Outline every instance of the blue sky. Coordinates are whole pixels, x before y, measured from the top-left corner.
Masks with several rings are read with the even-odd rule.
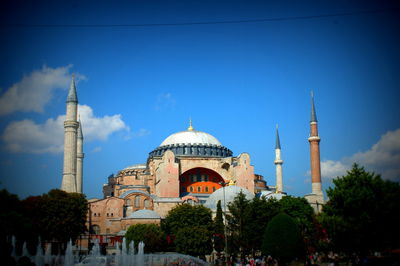
[[[1,7],[0,78],[0,186],[23,197],[45,193],[52,188],[60,188],[62,171],[63,117],[67,92],[72,72],[76,73],[78,81],[77,87],[85,138],[84,191],[89,198],[102,196],[102,186],[108,175],[135,163],[145,163],[149,153],[171,134],[187,128],[191,116],[195,129],[210,133],[237,155],[248,151],[257,174],[263,175],[268,184],[275,185],[274,147],[275,143],[275,125],[279,124],[283,161],[284,188],[290,195],[301,196],[311,192],[309,169],[309,150],[310,90],[314,91],[321,142],[321,155],[324,189],[330,185],[333,178],[344,173],[354,161],[390,180],[400,181],[400,127],[399,110],[400,16],[394,2],[370,1],[297,1],[282,3],[278,1],[116,1],[111,4],[107,1],[36,2],[12,1]],[[284,18],[263,22],[165,26],[151,26],[147,24],[170,24],[251,20]],[[330,14],[348,14],[299,19],[294,18]]]

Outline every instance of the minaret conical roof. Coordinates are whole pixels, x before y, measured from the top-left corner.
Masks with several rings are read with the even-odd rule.
[[[78,101],[77,96],[75,83],[75,79],[74,75],[73,75],[67,98],[67,102],[75,102],[77,103]]]
[[[317,122],[316,111],[315,112],[314,97],[312,90],[311,92],[311,121],[309,122]]]
[[[280,140],[278,130],[278,124],[276,127],[276,145],[275,149],[281,149]]]

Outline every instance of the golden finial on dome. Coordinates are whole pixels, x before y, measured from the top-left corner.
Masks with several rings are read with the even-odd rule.
[[[189,131],[193,131],[194,129],[192,125],[192,120],[190,117],[189,126],[187,130]]]
[[[231,186],[232,186],[236,185],[236,181],[232,180],[230,180],[228,185]]]

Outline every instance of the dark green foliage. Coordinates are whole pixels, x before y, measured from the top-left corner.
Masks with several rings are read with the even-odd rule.
[[[333,248],[338,251],[365,253],[372,251],[382,251],[387,249],[400,247],[400,231],[399,227],[400,221],[400,185],[394,182],[382,180],[380,176],[373,173],[366,172],[363,167],[354,164],[352,169],[345,176],[339,177],[333,180],[335,188],[328,188],[327,193],[329,200],[323,209],[322,213],[319,218],[324,226],[328,231],[328,236],[332,240]]]
[[[1,211],[0,216],[1,239],[9,239],[14,235],[17,239],[17,253],[20,253],[23,242],[27,242],[27,247],[31,254],[35,254],[38,239],[40,235],[43,242],[46,241],[65,243],[70,239],[75,240],[80,234],[85,232],[86,217],[88,206],[84,195],[76,193],[69,193],[59,190],[52,190],[47,194],[40,196],[31,196],[20,202],[18,197],[2,190],[0,196]],[[1,250],[5,250],[9,251],[7,247],[3,248],[4,244],[3,241]]]
[[[240,192],[236,197],[235,200],[228,205],[229,213],[226,217],[227,217],[227,225],[229,232],[230,244],[228,253],[232,254],[236,254],[240,251],[242,259],[248,253],[249,249],[249,242],[248,235],[250,230],[249,223],[251,219],[250,214],[250,201],[246,198],[244,193]]]
[[[129,227],[125,236],[128,245],[132,241],[134,241],[136,250],[139,242],[143,241],[145,245],[144,249],[145,253],[157,252],[161,250],[163,242],[163,234],[161,230],[160,226],[153,224],[136,224]]]
[[[0,253],[0,257],[5,258],[11,251],[11,235],[18,236],[20,239],[21,233],[21,229],[24,223],[25,218],[22,214],[20,201],[16,195],[10,193],[6,190],[2,189],[4,190],[0,190]]]
[[[284,213],[280,213],[273,218],[269,223],[265,231],[262,246],[262,250],[263,254],[270,255],[275,258],[278,258],[283,264],[295,258],[299,257],[303,257],[304,253],[304,246],[300,231],[296,222],[288,215]]]
[[[296,197],[290,196],[284,196],[279,202],[280,207],[280,211],[286,213],[294,219],[298,226],[300,230],[302,237],[304,241],[307,246],[316,246],[318,241],[317,232],[316,228],[318,225],[314,213],[313,209],[305,198]]]
[[[214,244],[214,248],[217,252],[221,252],[224,248],[225,244],[224,243],[225,234],[224,227],[223,215],[221,205],[221,201],[218,201],[217,206],[216,216],[214,220]]]
[[[56,240],[64,243],[71,239],[74,241],[81,234],[85,232],[86,228],[85,224],[86,222],[86,216],[88,209],[87,201],[84,195],[79,193],[69,193],[56,189],[52,189],[49,193],[42,196],[43,203],[42,208],[42,212],[43,216],[41,220],[42,233],[45,240]]]
[[[269,221],[276,215],[280,212],[280,205],[278,200],[272,198],[267,200],[264,198],[254,198],[249,205],[250,208],[249,213],[250,218],[248,222],[249,229],[247,235],[249,246],[250,252],[254,254],[261,247],[263,239],[263,233]]]
[[[185,227],[181,229],[177,232],[175,241],[176,245],[176,251],[180,253],[188,254],[194,256],[202,256],[206,254],[210,254],[212,251],[212,244],[210,236],[210,231],[204,227],[200,227]]]
[[[193,206],[189,204],[182,204],[170,210],[162,224],[162,228],[169,239],[175,239],[176,249],[185,254],[195,254],[202,255],[209,254],[208,250],[212,249],[211,237],[212,237],[214,227],[211,214],[211,210],[201,205]],[[193,243],[195,240],[197,244],[193,247],[188,245],[183,245],[180,243]],[[182,229],[185,233],[180,232]],[[186,234],[187,239],[184,239]],[[187,232],[192,231],[191,234]]]

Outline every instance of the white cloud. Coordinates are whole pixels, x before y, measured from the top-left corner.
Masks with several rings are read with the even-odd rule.
[[[135,131],[134,136],[137,137],[143,137],[148,135],[151,134],[151,131],[147,129],[141,128],[136,132]]]
[[[28,112],[43,112],[45,106],[51,99],[53,95],[53,91],[57,89],[67,89],[71,80],[71,76],[68,72],[73,65],[67,65],[67,66],[55,68],[44,66],[40,70],[36,70],[25,76],[19,81],[6,90],[0,97],[0,115],[6,115],[17,111]],[[76,79],[86,79],[83,75],[78,74]]]
[[[17,153],[19,152],[28,153],[58,153],[63,151],[64,134],[63,123],[65,119],[65,115],[59,115],[56,119],[50,118],[43,124],[39,124],[29,119],[11,122],[6,128],[1,138],[5,143],[6,150]],[[82,123],[83,134],[86,141],[99,140],[106,140],[112,133],[123,130],[129,131],[129,128],[121,118],[119,114],[111,116],[98,117],[94,116],[92,108],[86,105],[79,105],[79,111]]]
[[[92,108],[87,105],[79,105],[79,109],[78,112],[80,116],[82,123],[83,135],[86,140],[106,140],[110,134],[117,131],[124,130],[129,131],[129,127],[123,121],[120,114],[109,116],[107,115],[103,117],[96,117],[94,116]]]
[[[347,170],[350,170],[354,162],[359,164],[360,166],[364,166],[366,170],[373,171],[377,174],[381,174],[382,178],[400,182],[400,129],[393,131],[389,131],[383,135],[381,137],[377,143],[372,146],[372,148],[364,152],[359,152],[349,157],[342,158],[341,160],[337,161],[326,160],[321,163],[322,176],[326,178],[336,178],[334,177],[345,175]]]
[[[339,161],[327,160],[321,162],[321,175],[326,178],[335,178],[335,177],[344,175],[348,169],[349,170],[351,167],[351,165],[348,165],[343,163]]]
[[[176,101],[174,97],[173,97],[171,93],[167,92],[168,93],[164,93],[157,95],[156,105],[155,106],[155,110],[158,111],[166,109],[171,109],[175,107]]]
[[[62,152],[63,148],[63,122],[66,116],[60,116],[56,119],[49,118],[44,124],[37,124],[33,121],[28,119],[20,121],[11,122],[6,128],[1,138],[5,143],[6,149],[12,152],[37,153],[55,153]]]
[[[96,147],[91,151],[94,153],[101,152],[102,151],[102,147],[98,146]]]

